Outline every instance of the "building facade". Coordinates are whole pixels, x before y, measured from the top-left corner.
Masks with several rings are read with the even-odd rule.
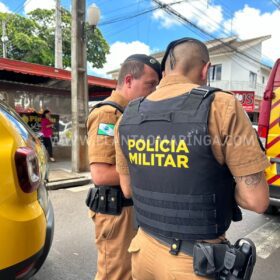
[[[20,114],[30,113],[32,118],[32,112],[42,113],[46,109],[50,110],[52,114],[56,116],[59,120],[58,128],[59,132],[57,139],[53,139],[55,147],[61,147],[61,149],[67,146],[70,148],[72,137],[71,92],[71,72],[66,70],[30,63],[2,58],[0,58],[0,99],[6,102]],[[116,88],[116,81],[109,79],[100,78],[92,76],[88,76],[88,83],[89,101],[99,101],[104,99],[110,95],[112,90]],[[65,154],[71,155],[70,149],[66,149]]]

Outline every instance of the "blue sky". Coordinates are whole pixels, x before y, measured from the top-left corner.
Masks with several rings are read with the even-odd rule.
[[[280,42],[280,35],[278,29],[280,25],[280,13],[273,1],[265,0],[239,0],[235,1],[219,0],[200,0],[182,1],[172,7],[200,28],[208,32],[209,36],[188,25],[179,23],[177,19],[168,15],[160,9],[153,11],[148,11],[156,7],[152,0],[99,0],[91,1],[87,0],[87,5],[94,3],[100,8],[102,17],[99,27],[111,47],[111,54],[108,58],[108,62],[103,70],[95,70],[101,74],[118,67],[119,63],[128,55],[135,52],[151,53],[163,50],[169,42],[175,39],[186,36],[191,36],[203,40],[209,40],[215,37],[224,37],[235,35],[242,39],[244,39],[266,35],[272,35],[272,38],[263,43],[263,59],[273,61],[280,56],[280,48],[278,42]],[[6,8],[13,12],[17,12],[25,15],[28,10],[38,7],[47,8],[52,8],[56,0],[46,0],[42,1],[34,0],[0,0],[0,11]],[[129,17],[135,17],[117,23],[105,24],[107,22],[119,18],[126,18]],[[61,0],[62,5],[69,10],[71,6],[71,0]],[[169,4],[173,2],[179,2],[179,0],[160,0],[163,2]],[[148,12],[141,16],[134,16],[146,10]]]

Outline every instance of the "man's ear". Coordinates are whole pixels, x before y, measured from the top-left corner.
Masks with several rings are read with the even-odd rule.
[[[206,63],[203,67],[201,73],[201,80],[203,81],[207,81],[208,75],[208,71],[211,65],[211,62],[210,61]]]
[[[162,78],[164,78],[166,76],[165,71],[162,71]]]
[[[127,88],[131,88],[132,80],[133,78],[131,74],[127,74],[124,79],[124,82]]]

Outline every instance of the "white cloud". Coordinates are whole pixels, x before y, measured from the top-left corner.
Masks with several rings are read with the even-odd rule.
[[[243,9],[238,11],[234,15],[232,21],[226,21],[224,25],[228,31],[232,25],[232,30],[237,34],[240,39],[247,39],[267,35],[272,35],[271,39],[264,41],[262,45],[263,47],[262,51],[265,56],[274,60],[280,57],[280,50],[279,46],[280,36],[279,30],[280,22],[280,11],[276,10],[270,13],[263,13],[259,10],[245,5]]]
[[[191,0],[170,6],[177,12],[196,24],[200,27],[205,29],[209,32],[213,32],[219,29],[220,25],[223,20],[222,7],[217,5],[211,5],[208,0],[200,0],[202,1],[194,0]],[[162,26],[166,28],[170,28],[171,26],[183,24],[175,16],[167,14],[164,10],[158,9],[153,13],[153,17],[161,22]],[[160,0],[164,4],[171,4],[179,1],[177,0]]]
[[[106,73],[113,70],[118,69],[125,59],[129,56],[133,54],[139,53],[144,54],[150,54],[152,51],[149,46],[139,41],[134,41],[129,43],[117,41],[110,46],[110,52],[111,53],[106,56],[107,61],[103,68],[101,69],[92,68],[92,67],[88,62],[88,68],[89,72],[93,73],[96,75],[103,77],[109,77]]]
[[[11,11],[9,9],[4,3],[0,2],[0,12],[6,13],[10,13]]]
[[[24,4],[24,10],[25,14],[27,14],[32,11],[39,8],[42,9],[55,9],[55,0],[42,1],[34,0],[26,0]]]

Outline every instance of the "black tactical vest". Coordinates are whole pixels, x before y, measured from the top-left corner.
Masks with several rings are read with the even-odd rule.
[[[202,87],[177,97],[154,102],[143,98],[130,103],[124,113],[119,129],[121,146],[128,162],[133,192],[133,198],[137,221],[140,227],[159,236],[184,240],[213,239],[223,234],[229,228],[232,218],[234,203],[234,183],[233,178],[227,166],[222,166],[216,161],[211,148],[211,141],[216,140],[210,138],[208,131],[208,117],[211,105],[214,98],[213,94],[217,89]]]

